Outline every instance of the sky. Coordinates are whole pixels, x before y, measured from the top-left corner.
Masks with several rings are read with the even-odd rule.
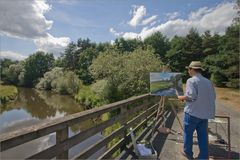
[[[56,57],[60,55],[71,41],[75,42],[80,38],[88,38],[93,42],[108,42],[113,43],[116,38],[122,37],[126,39],[138,38],[143,40],[152,34],[159,31],[169,38],[172,38],[174,35],[185,36],[192,27],[196,28],[200,34],[209,29],[213,33],[224,34],[226,28],[231,25],[233,18],[237,16],[237,11],[234,9],[235,1],[229,0],[164,0],[0,0],[0,58],[9,58],[15,60],[22,60],[37,51],[41,51],[53,53]]]

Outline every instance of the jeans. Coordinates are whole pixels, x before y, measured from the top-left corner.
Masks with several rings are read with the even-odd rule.
[[[208,120],[206,119],[202,119],[192,116],[185,112],[184,117],[184,151],[188,156],[192,158],[193,156],[192,148],[193,142],[193,134],[196,129],[197,133],[197,136],[199,149],[200,151],[198,157],[198,159],[208,159],[208,134],[207,130],[208,126]]]

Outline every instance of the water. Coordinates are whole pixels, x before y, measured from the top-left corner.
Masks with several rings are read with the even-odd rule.
[[[44,121],[48,121],[55,118],[61,117],[75,113],[83,111],[84,107],[76,103],[70,96],[54,94],[50,92],[44,91],[39,91],[34,89],[22,88],[18,88],[19,93],[16,101],[3,106],[1,106],[0,119],[0,134],[9,132],[14,131],[21,128],[28,127],[32,125],[37,124]],[[55,138],[57,134],[53,133],[48,135],[27,143],[13,148],[5,151],[1,153],[1,159],[22,159],[34,154],[55,144],[56,142]],[[81,149],[85,148],[103,137],[100,133],[79,144],[72,148],[69,152],[69,158],[73,157],[77,152],[78,154]],[[83,124],[80,124],[70,127],[69,131],[69,135],[71,136],[92,125],[93,125],[93,121],[87,121]]]

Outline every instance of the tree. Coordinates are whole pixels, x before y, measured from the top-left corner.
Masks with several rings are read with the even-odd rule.
[[[54,58],[52,54],[45,53],[40,51],[37,52],[31,55],[26,59],[24,68],[25,72],[24,77],[24,82],[25,86],[31,87],[35,85],[38,81],[39,78],[43,77],[43,74],[48,71],[53,67],[54,62]]]
[[[62,56],[63,58],[62,57],[62,62],[64,66],[64,68],[72,70],[75,70],[77,66],[79,60],[79,56],[80,52],[78,49],[77,45],[73,42],[69,43],[69,44],[65,50]]]
[[[189,33],[187,34],[185,39],[186,41],[185,47],[186,51],[187,58],[186,60],[186,64],[188,64],[193,60],[203,60],[204,57],[202,53],[203,53],[202,48],[202,39],[197,30],[193,28],[192,27],[189,31]]]
[[[189,65],[191,61],[197,61],[195,60],[201,61],[204,57],[203,53],[202,52],[202,39],[195,28],[191,28],[189,32],[185,37],[181,37],[175,36],[170,42],[170,46],[171,46],[169,51],[167,51],[166,58],[172,71],[177,72],[182,72],[184,71],[183,75],[183,79],[184,81],[187,79],[188,75],[187,71],[185,68],[185,66]]]
[[[183,72],[181,71],[185,70],[186,63],[185,62],[187,57],[186,56],[186,51],[185,47],[186,45],[186,41],[184,37],[174,36],[170,42],[170,48],[171,48],[168,52],[167,50],[166,58],[168,62],[170,69],[175,72]]]
[[[219,50],[219,44],[220,36],[218,34],[214,34],[214,36],[212,36],[209,30],[207,32],[206,30],[202,36],[202,41],[203,55],[206,56],[216,54],[218,54]]]
[[[97,56],[99,52],[94,48],[90,47],[92,48],[88,48],[81,53],[79,57],[79,61],[78,63],[77,70],[76,72],[80,79],[86,84],[91,84],[93,80],[93,79],[90,72],[88,68],[90,68],[88,67],[92,64],[93,58],[94,60]]]
[[[5,59],[0,59],[0,71],[1,71],[0,75],[0,79],[3,81],[7,81],[6,76],[7,73],[6,73],[10,65],[15,64],[18,62],[16,61],[12,61],[11,59],[3,58]]]
[[[8,69],[7,68],[5,75],[6,73],[6,81],[7,81],[13,84],[18,85],[19,85],[19,77],[20,73],[24,71],[24,67],[22,63],[16,63],[18,64],[14,64],[10,65]]]
[[[149,45],[152,46],[155,51],[154,52],[155,54],[159,56],[162,61],[162,63],[163,61],[166,65],[168,62],[165,57],[166,54],[169,49],[169,43],[168,39],[164,36],[163,36],[161,32],[157,32],[153,34],[145,39],[144,42],[145,45]]]
[[[137,48],[140,46],[142,46],[142,41],[141,41],[137,39],[125,40],[124,38],[120,38],[115,40],[115,44],[114,44],[117,49],[121,52],[123,53],[126,52],[132,52]]]
[[[151,49],[144,50],[142,49],[135,49],[133,53],[125,54],[119,53],[119,50],[109,50],[103,53],[99,54],[99,56],[95,59],[90,67],[91,72],[94,77],[97,81],[99,89],[98,80],[104,80],[100,84],[105,84],[105,89],[101,89],[106,93],[101,93],[101,95],[105,95],[107,99],[111,102],[127,98],[134,95],[137,95],[149,92],[149,72],[154,71],[160,71],[163,66],[161,62]]]

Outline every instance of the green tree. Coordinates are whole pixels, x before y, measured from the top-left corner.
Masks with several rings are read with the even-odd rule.
[[[19,85],[19,76],[22,71],[23,73],[24,67],[22,64],[23,63],[16,63],[18,64],[13,64],[9,66],[9,67],[6,71],[6,81],[7,81],[13,84],[18,85]]]
[[[219,44],[220,36],[218,34],[214,34],[214,36],[212,36],[209,30],[205,32],[204,33],[202,36],[202,44],[203,52],[204,56],[212,55],[214,54],[218,54],[219,50]]]
[[[93,80],[93,79],[90,72],[88,68],[90,68],[88,67],[92,64],[93,58],[94,60],[97,56],[99,52],[94,48],[90,47],[92,48],[88,48],[81,53],[79,57],[79,60],[77,70],[76,72],[80,79],[86,84],[91,84]]]
[[[69,44],[65,50],[62,56],[62,63],[64,67],[64,68],[72,70],[75,70],[77,66],[79,59],[80,50],[78,48],[77,44],[76,44],[73,42],[69,43]]]
[[[137,48],[140,46],[142,46],[142,41],[137,39],[126,40],[123,38],[118,38],[120,39],[116,39],[114,45],[119,51],[123,53],[126,52],[132,52]]]
[[[137,95],[149,92],[149,72],[154,71],[160,71],[162,66],[161,62],[151,49],[144,50],[140,49],[136,49],[134,52],[127,54],[121,54],[119,50],[109,50],[101,54],[94,60],[92,65],[90,66],[91,72],[94,77],[97,81],[98,85],[95,85],[99,87],[98,80],[105,80],[99,84],[105,84],[103,91],[105,92],[100,95],[105,95],[107,100],[111,102],[126,98],[135,95]]]
[[[169,44],[169,40],[164,36],[163,36],[161,32],[157,32],[148,37],[144,40],[144,44],[147,45],[152,46],[155,51],[154,52],[155,54],[159,56],[162,61],[162,63],[163,61],[166,65],[168,62],[165,57],[167,52],[170,48]]]
[[[184,62],[187,61],[186,50],[186,42],[185,37],[174,36],[170,42],[170,47],[171,49],[167,51],[166,58],[168,62],[170,69],[175,72],[182,72],[184,70],[187,63]]]
[[[191,28],[189,32],[185,37],[181,37],[175,36],[170,42],[170,46],[171,46],[169,51],[167,51],[166,58],[170,67],[172,71],[177,72],[183,72],[183,78],[184,82],[187,78],[188,76],[187,70],[186,72],[185,66],[189,65],[191,61],[198,60],[203,60],[204,56],[202,52],[202,39],[200,35],[198,33],[196,29],[192,28]]]
[[[3,58],[5,59],[0,59],[0,70],[1,74],[0,72],[0,78],[1,80],[6,82],[7,81],[6,76],[7,73],[6,73],[10,65],[15,64],[18,62],[16,61],[12,61],[11,59]]]
[[[52,54],[45,53],[40,51],[37,52],[31,55],[26,59],[24,68],[25,72],[24,77],[24,82],[25,86],[31,87],[35,85],[38,81],[39,78],[43,77],[44,73],[50,70],[53,66],[54,62],[54,58]]]

